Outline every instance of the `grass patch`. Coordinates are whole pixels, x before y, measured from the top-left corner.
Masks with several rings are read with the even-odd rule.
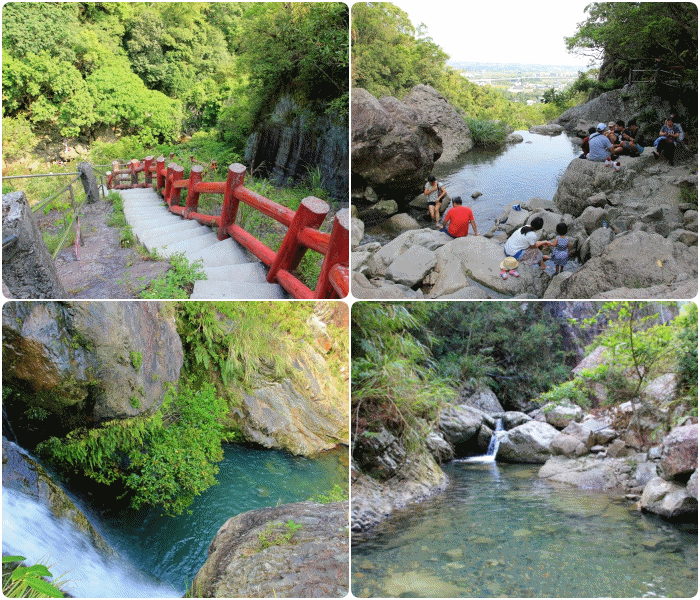
[[[484,148],[497,147],[503,144],[507,135],[506,124],[502,122],[472,118],[465,118],[466,122],[470,130],[474,146]]]
[[[183,253],[177,253],[169,257],[171,268],[164,274],[151,281],[148,287],[140,293],[140,298],[145,299],[188,299],[192,293],[195,281],[207,279],[203,269],[203,261],[190,262]]]
[[[301,524],[296,523],[290,519],[284,525],[284,530],[280,532],[278,528],[282,527],[282,522],[277,522],[269,523],[262,532],[257,533],[261,551],[274,545],[282,545],[286,543],[290,543],[291,539],[298,530],[302,528]]]

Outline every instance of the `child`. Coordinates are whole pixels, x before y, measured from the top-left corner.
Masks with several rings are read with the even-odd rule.
[[[571,248],[571,243],[569,239],[566,235],[568,231],[568,226],[564,223],[559,223],[556,227],[556,231],[558,235],[554,242],[549,242],[549,245],[553,248],[552,257],[552,261],[555,266],[555,275],[556,275],[563,271],[568,259]]]

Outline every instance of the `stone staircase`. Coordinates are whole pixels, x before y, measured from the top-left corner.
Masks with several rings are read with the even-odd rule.
[[[258,299],[284,299],[289,296],[281,286],[266,282],[267,268],[254,256],[231,238],[220,241],[210,227],[201,225],[193,220],[187,220],[167,210],[166,204],[156,192],[147,188],[120,190],[126,219],[137,239],[149,251],[156,251],[160,257],[168,257],[180,252],[191,262],[202,260],[207,279],[195,282],[191,299],[247,300]]]

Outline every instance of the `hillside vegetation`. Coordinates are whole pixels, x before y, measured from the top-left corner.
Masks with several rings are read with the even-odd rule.
[[[129,3],[51,3],[17,2],[3,6],[2,72],[3,94],[3,159],[10,162],[42,147],[42,141],[68,138],[86,143],[99,139],[127,139],[134,148],[174,142],[184,134],[207,131],[212,141],[225,145],[228,155],[241,155],[247,136],[283,95],[291,96],[299,107],[315,114],[332,114],[342,121],[347,118],[348,18],[346,5],[339,3]]]

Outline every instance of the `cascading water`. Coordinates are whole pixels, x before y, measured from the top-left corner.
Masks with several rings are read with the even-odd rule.
[[[46,564],[55,578],[61,579],[61,588],[75,597],[177,597],[182,595],[169,585],[157,581],[117,556],[105,556],[96,549],[85,534],[81,532],[69,521],[56,519],[46,506],[13,489],[3,488],[2,497],[2,549],[5,554],[25,556],[29,565],[39,563]]]
[[[495,429],[490,440],[486,455],[477,456],[464,459],[464,462],[480,462],[482,463],[495,462],[501,439],[507,435],[503,427],[502,419],[497,419]]]

